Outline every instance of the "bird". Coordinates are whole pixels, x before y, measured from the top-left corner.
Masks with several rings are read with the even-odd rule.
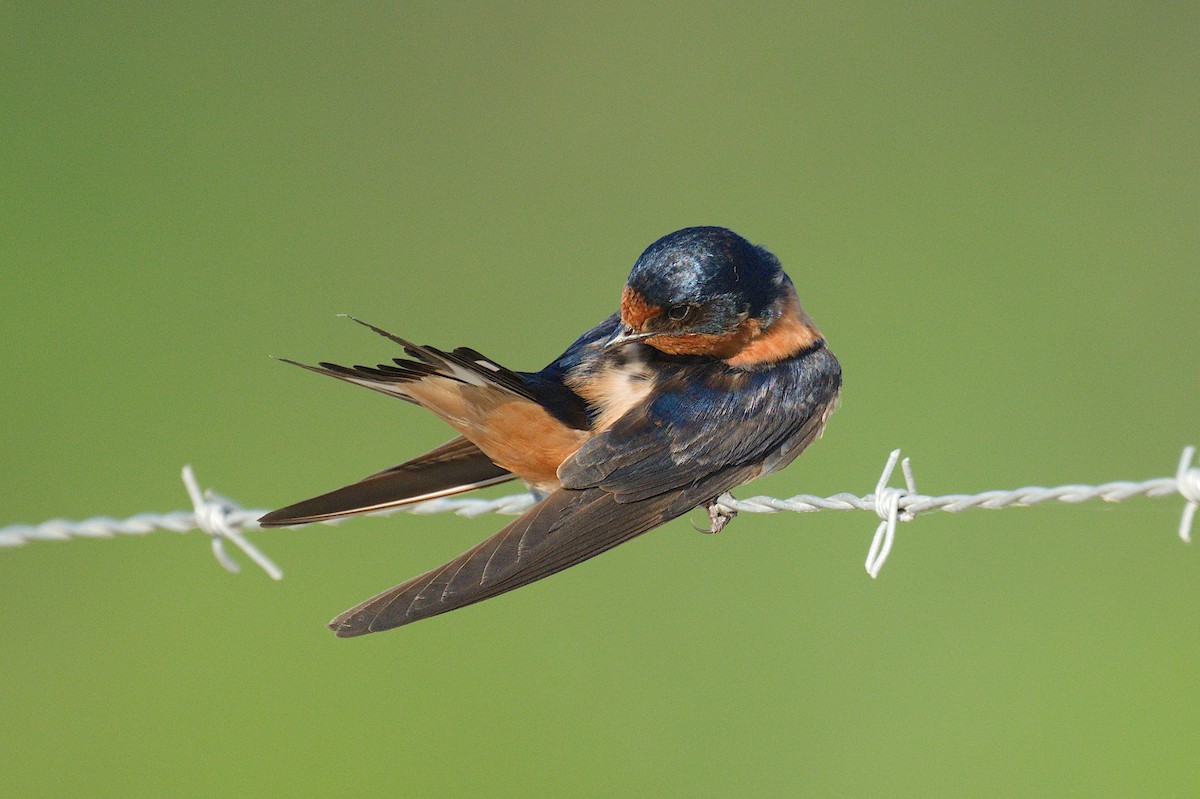
[[[448,351],[413,343],[365,322],[360,323],[403,348],[406,357],[373,366],[286,362],[422,406],[449,424],[460,435],[425,454],[341,488],[268,513],[259,520],[263,527],[297,525],[408,504],[520,479],[540,498],[532,508],[483,542],[438,567],[398,584],[336,616],[328,625],[341,638],[394,628],[492,598],[594,557],[697,508],[707,509],[711,532],[719,532],[734,515],[717,503],[723,493],[786,466],[823,432],[841,389],[841,366],[800,302],[794,285],[774,254],[722,226],[682,228],[655,241],[638,257],[621,292],[620,309],[587,331],[538,372],[515,372],[465,346]]]

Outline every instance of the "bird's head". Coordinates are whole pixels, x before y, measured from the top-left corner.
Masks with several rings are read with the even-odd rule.
[[[724,358],[733,357],[769,330],[774,322],[790,313],[804,314],[795,298],[795,290],[776,257],[764,248],[756,246],[726,228],[717,227],[690,227],[671,233],[650,245],[638,259],[626,283],[621,303],[621,327],[609,343],[609,347],[640,341],[670,355],[706,355]]]

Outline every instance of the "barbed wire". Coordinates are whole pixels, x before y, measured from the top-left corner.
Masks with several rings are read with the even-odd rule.
[[[975,508],[997,509],[1029,506],[1052,501],[1075,504],[1097,498],[1116,503],[1140,496],[1150,498],[1181,495],[1186,502],[1177,534],[1186,544],[1191,542],[1191,531],[1200,502],[1200,467],[1193,465],[1197,448],[1189,446],[1184,449],[1174,477],[1156,478],[1138,482],[1118,481],[1093,486],[1072,484],[1049,488],[1035,487],[935,496],[918,494],[910,459],[900,459],[900,449],[892,451],[872,493],[860,496],[844,492],[827,497],[802,494],[784,499],[760,496],[739,500],[726,493],[717,500],[721,509],[733,513],[812,512],[826,510],[874,511],[880,520],[869,548],[865,566],[872,579],[878,576],[892,549],[898,523],[912,521],[916,516],[934,511],[957,512]],[[0,528],[0,548],[12,548],[34,541],[66,540],[74,538],[107,538],[119,535],[143,535],[157,531],[185,533],[200,529],[210,536],[213,555],[226,570],[236,573],[241,569],[226,549],[227,542],[239,549],[274,580],[282,579],[282,570],[242,534],[243,529],[261,529],[257,521],[267,510],[246,508],[210,489],[201,490],[190,466],[184,466],[181,476],[194,509],[159,514],[144,513],[121,519],[99,516],[80,521],[53,519],[37,525],[13,525]],[[364,515],[387,515],[400,512],[420,515],[449,512],[472,518],[489,513],[520,515],[538,501],[532,493],[491,498],[440,498]],[[900,462],[905,487],[889,486],[896,465]],[[320,522],[327,525],[345,522],[344,518]]]

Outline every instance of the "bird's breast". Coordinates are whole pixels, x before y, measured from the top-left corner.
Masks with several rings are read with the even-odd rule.
[[[592,434],[598,433],[606,429],[635,407],[645,401],[655,386],[654,376],[644,357],[644,348],[640,345],[631,345],[621,349],[615,356],[593,364],[587,369],[567,378],[568,385],[587,402],[593,410]]]

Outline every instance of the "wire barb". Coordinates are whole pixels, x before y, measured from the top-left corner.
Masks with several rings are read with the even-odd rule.
[[[1178,491],[1183,496],[1187,503],[1183,511],[1179,531],[1179,536],[1184,543],[1191,543],[1191,532],[1197,510],[1200,505],[1200,467],[1191,467],[1196,454],[1196,447],[1189,446],[1184,448],[1176,475]]]
[[[866,570],[873,579],[877,578],[891,551],[894,541],[897,521],[907,522],[915,518],[915,514],[909,510],[900,511],[901,501],[917,494],[910,459],[904,458],[902,462],[902,470],[906,484],[906,490],[888,486],[897,461],[900,457],[901,450],[897,449],[892,451],[877,484],[873,497],[875,510],[881,521],[877,528],[869,549],[865,565]]]
[[[1067,485],[1050,488],[1034,487],[937,496],[918,495],[910,459],[900,459],[900,449],[891,452],[873,492],[862,497],[845,492],[826,497],[802,494],[787,498],[757,496],[741,500],[724,493],[712,507],[723,513],[813,512],[823,510],[858,510],[874,512],[879,518],[864,567],[873,579],[878,576],[894,545],[897,523],[911,521],[918,515],[935,511],[958,512],[974,508],[996,509],[1027,506],[1052,501],[1074,504],[1094,499],[1118,502],[1141,496],[1150,498],[1180,495],[1185,501],[1178,537],[1190,544],[1192,527],[1200,505],[1200,466],[1193,466],[1197,447],[1185,447],[1174,477],[1156,478],[1139,482],[1117,481],[1096,486]],[[283,578],[281,569],[241,534],[244,529],[260,529],[257,520],[266,510],[249,510],[211,490],[201,490],[190,465],[183,468],[182,478],[194,509],[160,514],[144,513],[120,520],[103,516],[75,522],[55,518],[38,525],[16,525],[0,528],[0,548],[15,547],[36,540],[65,540],[73,538],[104,538],[119,535],[142,535],[159,530],[183,533],[199,529],[210,535],[213,555],[229,572],[239,572],[239,567],[225,547],[230,542],[275,580]],[[439,498],[366,515],[387,515],[400,512],[423,514],[450,512],[469,518],[490,513],[520,515],[540,499],[531,492],[494,498]],[[887,485],[899,463],[905,482],[904,489]],[[338,524],[346,519],[333,519],[321,523]]]
[[[240,567],[227,552],[224,545],[226,541],[231,542],[276,581],[283,579],[282,570],[238,531],[233,514],[243,511],[241,506],[209,489],[201,491],[190,464],[182,467],[182,479],[194,508],[196,527],[210,536],[213,554],[219,563],[230,573],[240,573]]]

